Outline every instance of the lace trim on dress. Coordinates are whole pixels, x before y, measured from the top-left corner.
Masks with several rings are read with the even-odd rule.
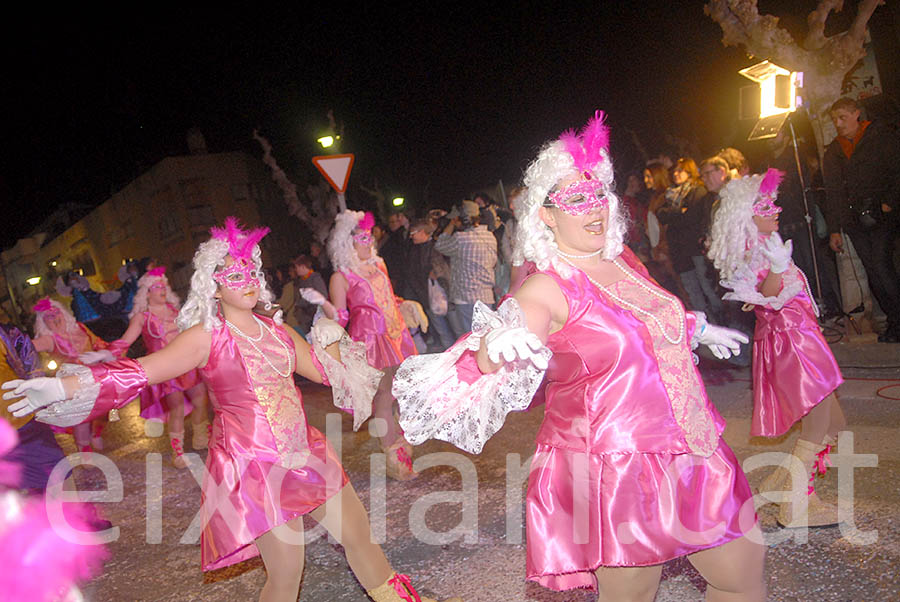
[[[474,306],[472,332],[443,353],[411,356],[402,363],[394,378],[392,391],[400,407],[400,423],[409,442],[416,446],[429,439],[444,440],[467,452],[479,454],[485,442],[502,427],[508,412],[526,410],[543,379],[545,371],[536,368],[532,362],[519,360],[505,363],[493,374],[479,374],[473,352],[479,349],[482,337],[498,326],[525,327],[525,317],[516,300],[510,297],[494,312],[478,300]],[[460,378],[462,368],[477,373],[475,378],[467,380]],[[548,361],[553,353],[545,346],[539,353]]]
[[[82,365],[72,364],[64,364],[55,374],[59,378],[70,376],[77,376],[79,386],[78,390],[72,398],[54,403],[36,412],[36,418],[41,422],[60,427],[66,427],[78,425],[85,421],[91,413],[101,389],[101,384],[95,381],[90,368]]]
[[[634,316],[644,323],[651,335],[653,350],[657,357],[660,375],[669,399],[674,418],[684,434],[686,442],[693,453],[708,457],[717,449],[719,436],[714,419],[708,408],[694,366],[690,345],[683,343],[676,345],[667,341],[661,327],[671,328],[673,321],[685,319],[670,304],[654,296],[628,279],[622,279],[611,285],[622,298],[655,314],[660,324],[646,316],[633,312]]]
[[[373,400],[383,373],[368,364],[365,344],[353,341],[345,332],[339,343],[341,361],[334,360],[316,340],[312,344],[312,354],[321,365],[332,389],[333,403],[338,408],[347,411],[352,411],[355,431],[371,416]]]
[[[739,268],[730,279],[720,281],[722,286],[732,290],[722,297],[726,300],[734,300],[770,308],[777,311],[783,308],[788,302],[808,288],[805,278],[796,265],[792,262],[788,270],[783,273],[782,288],[777,296],[769,297],[762,295],[757,288],[761,277],[769,267],[769,262],[756,248],[750,260]]]

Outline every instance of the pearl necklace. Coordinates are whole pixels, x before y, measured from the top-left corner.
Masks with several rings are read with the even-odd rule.
[[[612,260],[613,264],[630,280],[652,295],[671,304],[676,313],[680,314],[678,335],[673,339],[666,332],[662,324],[656,315],[623,299],[595,280],[587,273],[576,266],[563,256],[563,261],[583,273],[588,280],[607,295],[623,306],[654,321],[667,342],[673,345],[678,345],[684,340],[685,330],[685,321],[683,313],[678,311],[680,305],[678,300],[656,290],[618,262],[617,258]]]
[[[252,338],[244,333],[236,326],[226,319],[225,322],[233,332],[248,341],[251,345],[263,358],[270,367],[280,376],[287,379],[293,372],[292,358],[289,350],[283,341],[254,314],[253,318],[259,326],[259,337]],[[255,344],[262,339],[265,332],[268,332],[277,343],[284,349],[287,359],[287,371],[285,374],[277,368],[263,351]]]
[[[602,246],[601,248],[591,253],[584,255],[575,255],[566,253],[557,248],[557,254],[565,258],[572,259],[581,259],[588,258],[596,256],[600,254],[605,250]]]
[[[153,332],[152,323],[153,325],[153,317],[159,318],[163,323],[163,327],[165,330],[165,319],[155,314],[148,308],[147,313],[150,314],[146,319],[147,321],[147,330],[151,337],[158,339],[164,339],[167,332],[164,330],[162,334],[157,334]]]

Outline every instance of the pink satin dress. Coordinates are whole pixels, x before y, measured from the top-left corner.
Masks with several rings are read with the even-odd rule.
[[[77,322],[78,329],[67,333],[70,336],[63,336],[57,333],[53,333],[54,348],[49,354],[59,367],[64,363],[81,364],[78,357],[85,352],[102,350],[107,348],[108,344],[102,339],[91,332],[84,324]],[[73,427],[64,427],[51,426],[53,432],[73,434]],[[96,418],[98,420],[106,421],[108,416],[104,415]]]
[[[417,354],[415,344],[400,313],[385,266],[381,262],[377,265],[378,271],[368,280],[350,270],[341,271],[349,283],[346,302],[349,315],[348,335],[355,341],[365,343],[368,363],[373,367],[379,369],[400,364],[406,357]]]
[[[199,374],[196,370],[192,370],[182,375],[169,381],[150,386],[141,391],[140,400],[142,418],[149,420],[165,421],[168,413],[168,409],[164,400],[169,393],[186,391],[201,383]],[[166,318],[162,318],[148,310],[144,314],[144,322],[141,333],[144,344],[149,354],[160,350],[166,346],[179,332],[175,323],[175,317],[178,311],[174,306],[167,305],[170,313]],[[192,404],[185,397],[184,406],[184,416],[189,415],[193,408]]]
[[[821,332],[808,294],[804,291],[795,296],[779,310],[757,305],[754,310],[756,318],[753,346],[753,362],[752,369],[754,408],[751,427],[751,436],[779,437],[842,384],[843,378],[832,352]],[[768,268],[758,271],[757,283],[761,282],[768,272]],[[793,263],[789,269],[799,270]]]
[[[312,511],[341,490],[348,481],[336,452],[321,432],[308,425],[300,396],[291,374],[287,375],[289,353],[292,367],[296,365],[292,340],[285,330],[268,319],[259,317],[277,334],[280,344],[267,333],[254,345],[238,336],[233,336],[226,325],[213,330],[209,360],[199,372],[209,391],[215,414],[202,487],[201,565],[204,571],[222,568],[259,555],[254,540],[277,526]],[[90,366],[94,379],[101,387],[87,420],[103,415],[111,409],[124,406],[147,385],[147,376],[139,362],[131,358]]]
[[[660,299],[626,278],[607,287],[613,294],[654,314],[670,337],[675,339],[682,323],[686,332],[678,345],[667,342],[655,321],[623,306],[592,284],[581,271],[567,279],[550,270],[543,272],[557,282],[569,302],[569,318],[562,329],[550,335],[546,345],[554,352],[545,379],[545,416],[537,437],[537,447],[530,475],[527,496],[527,578],[552,589],[597,588],[594,571],[603,566],[617,567],[654,565],[739,538],[757,522],[750,487],[735,455],[720,437],[726,423],[708,399],[693,361],[689,344],[694,324],[693,314],[685,314],[683,306]],[[653,282],[637,259],[627,250],[622,256],[645,285],[676,300]]]

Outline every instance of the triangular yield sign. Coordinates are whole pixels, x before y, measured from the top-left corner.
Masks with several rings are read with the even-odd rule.
[[[337,155],[316,156],[311,159],[313,163],[335,190],[336,192],[341,193],[345,192],[354,160],[354,154],[335,154]]]

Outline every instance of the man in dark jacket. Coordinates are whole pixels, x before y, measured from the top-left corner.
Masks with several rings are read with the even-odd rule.
[[[900,279],[893,261],[893,245],[898,212],[900,208],[900,169],[896,166],[900,152],[900,140],[893,130],[878,122],[860,121],[860,110],[856,102],[848,98],[841,98],[832,105],[830,113],[838,135],[826,149],[823,165],[827,209],[825,217],[830,235],[830,246],[836,252],[843,252],[843,240],[841,230],[849,237],[866,271],[873,295],[887,316],[887,328],[878,340],[882,342],[900,342]]]

